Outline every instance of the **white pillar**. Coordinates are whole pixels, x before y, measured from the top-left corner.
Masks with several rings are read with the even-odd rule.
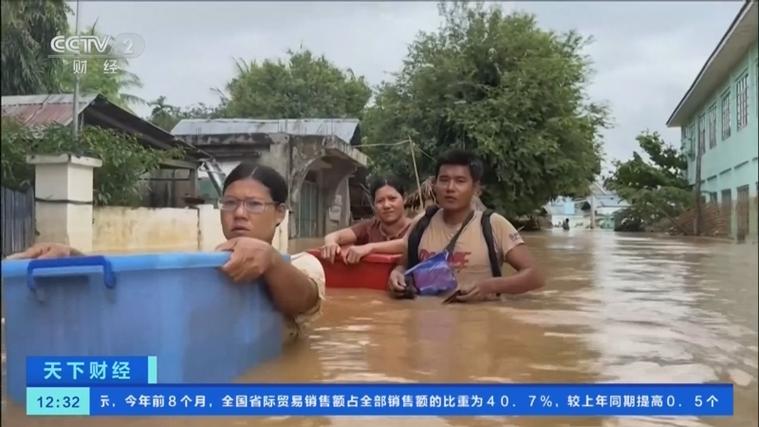
[[[39,242],[52,242],[66,244],[86,253],[92,251],[93,239],[93,169],[102,166],[102,161],[94,158],[76,156],[69,154],[60,155],[36,155],[27,157],[27,163],[35,165],[35,189],[36,229],[39,234],[36,239]]]

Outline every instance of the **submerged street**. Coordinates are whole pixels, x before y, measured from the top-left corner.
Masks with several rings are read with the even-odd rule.
[[[551,230],[523,235],[549,280],[544,291],[480,305],[442,305],[436,297],[394,302],[381,292],[365,290],[329,290],[323,317],[315,321],[307,338],[288,347],[282,357],[251,370],[241,381],[256,382],[622,382],[726,382],[735,384],[735,417],[720,418],[588,419],[488,418],[388,418],[389,425],[479,426],[744,426],[757,425],[757,245],[705,239],[658,237],[650,235],[577,230]],[[353,426],[377,423],[373,418],[213,418],[122,418],[108,425],[119,426],[199,425]],[[24,417],[22,408],[5,403],[7,426],[65,426],[102,425],[102,419]]]

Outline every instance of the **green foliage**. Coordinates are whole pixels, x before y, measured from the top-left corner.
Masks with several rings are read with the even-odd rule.
[[[32,185],[33,173],[25,162],[28,149],[34,142],[34,138],[32,132],[24,127],[14,120],[6,118],[2,118],[1,133],[3,138],[0,142],[2,175],[2,186],[18,190],[24,190]]]
[[[152,107],[151,114],[149,120],[155,125],[169,132],[181,119],[179,117],[180,112],[178,107],[166,103],[166,96],[161,96],[153,101],[148,102],[148,106]]]
[[[618,212],[616,217],[618,229],[626,231],[639,231],[664,219],[672,220],[690,207],[693,202],[689,184],[684,176],[687,166],[685,155],[663,141],[657,132],[643,131],[635,138],[650,160],[645,160],[637,152],[633,152],[633,158],[624,162],[614,161],[614,172],[605,181],[606,186],[615,191],[624,199],[629,202],[631,206]]]
[[[203,103],[198,104],[184,109],[173,105],[167,104],[165,96],[161,96],[155,100],[147,104],[153,108],[149,119],[152,123],[169,132],[173,129],[176,124],[183,119],[212,119],[224,117],[224,112],[223,106],[217,107],[211,107]]]
[[[80,59],[86,62],[86,73],[80,74],[80,94],[92,94],[99,93],[103,95],[111,102],[127,110],[131,111],[130,107],[146,103],[142,98],[124,91],[143,87],[140,77],[126,70],[130,63],[124,58],[90,57]],[[63,91],[73,93],[75,89],[76,74],[74,72],[74,60],[66,57],[63,61],[64,70],[61,80]],[[96,23],[82,34],[88,35],[103,35],[96,31]]]
[[[272,119],[289,118],[360,118],[363,109],[371,95],[371,90],[363,77],[358,77],[350,70],[344,72],[328,61],[324,56],[316,57],[307,49],[296,52],[288,51],[288,62],[266,60],[261,63],[240,60],[236,62],[238,74],[226,87],[230,94],[226,113],[228,117]]]
[[[30,0],[28,1],[2,1],[2,95],[16,95],[45,94],[74,91],[76,76],[73,71],[73,58],[48,58],[52,52],[49,46],[52,39],[59,35],[75,35],[69,29],[66,15],[72,11],[63,0]],[[144,103],[143,99],[125,92],[130,89],[141,88],[142,84],[138,76],[125,70],[129,64],[126,59],[82,58],[87,64],[87,73],[80,75],[80,94],[101,93],[115,104],[127,109],[136,104]],[[106,61],[115,62],[117,69],[112,72],[105,72]],[[96,36],[96,24],[83,33]]]
[[[63,0],[26,0],[22,1],[0,1],[2,11],[1,60],[0,71],[2,78],[2,95],[24,95],[59,92],[63,65],[61,60],[47,57],[50,53],[49,43],[55,36],[67,33],[67,14],[70,10]]]
[[[70,127],[56,125],[40,130],[28,129],[9,119],[3,119],[2,134],[2,177],[4,186],[16,189],[22,189],[32,184],[34,177],[34,168],[25,162],[26,156],[34,154],[62,154],[66,153],[97,158],[103,161],[103,166],[94,170],[94,200],[97,205],[133,206],[140,202],[143,189],[141,179],[146,175],[158,169],[161,161],[181,157],[183,153],[180,149],[161,151],[154,150],[144,147],[132,136],[112,130],[95,127],[85,127],[80,134],[79,141],[75,141]]]
[[[625,188],[640,189],[656,189],[660,187],[673,187],[687,189],[689,185],[684,177],[684,173],[687,167],[687,161],[684,155],[672,146],[666,144],[657,132],[643,131],[635,139],[651,161],[646,161],[637,152],[633,152],[633,159],[623,162],[617,161],[613,162],[614,170],[611,176],[606,181],[608,187],[623,192]]]
[[[411,138],[426,155],[417,156],[421,175],[434,175],[434,157],[453,146],[477,153],[486,162],[483,201],[510,216],[532,213],[548,201],[560,195],[583,195],[600,170],[601,157],[600,132],[608,121],[605,107],[586,102],[585,92],[590,71],[588,59],[580,53],[589,40],[574,32],[560,34],[540,29],[534,17],[523,13],[504,14],[498,7],[487,9],[483,5],[451,4],[444,3],[439,7],[446,22],[438,32],[421,34],[411,46],[403,67],[394,80],[380,86],[373,106],[366,112],[363,125],[366,145],[389,143]],[[391,172],[410,179],[414,176],[407,146],[367,148],[374,170],[380,173]]]

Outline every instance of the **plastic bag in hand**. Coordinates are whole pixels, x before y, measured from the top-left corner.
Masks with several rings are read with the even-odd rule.
[[[407,283],[412,284],[420,295],[438,295],[448,293],[457,288],[457,282],[453,271],[447,261],[448,255],[448,251],[443,251],[421,262],[405,272]]]

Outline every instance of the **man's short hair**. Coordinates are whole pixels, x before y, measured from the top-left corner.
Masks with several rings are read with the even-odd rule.
[[[445,153],[438,159],[436,167],[436,179],[439,174],[441,167],[445,165],[450,165],[467,166],[474,182],[480,182],[484,173],[484,166],[482,161],[474,154],[458,149],[454,149]]]

